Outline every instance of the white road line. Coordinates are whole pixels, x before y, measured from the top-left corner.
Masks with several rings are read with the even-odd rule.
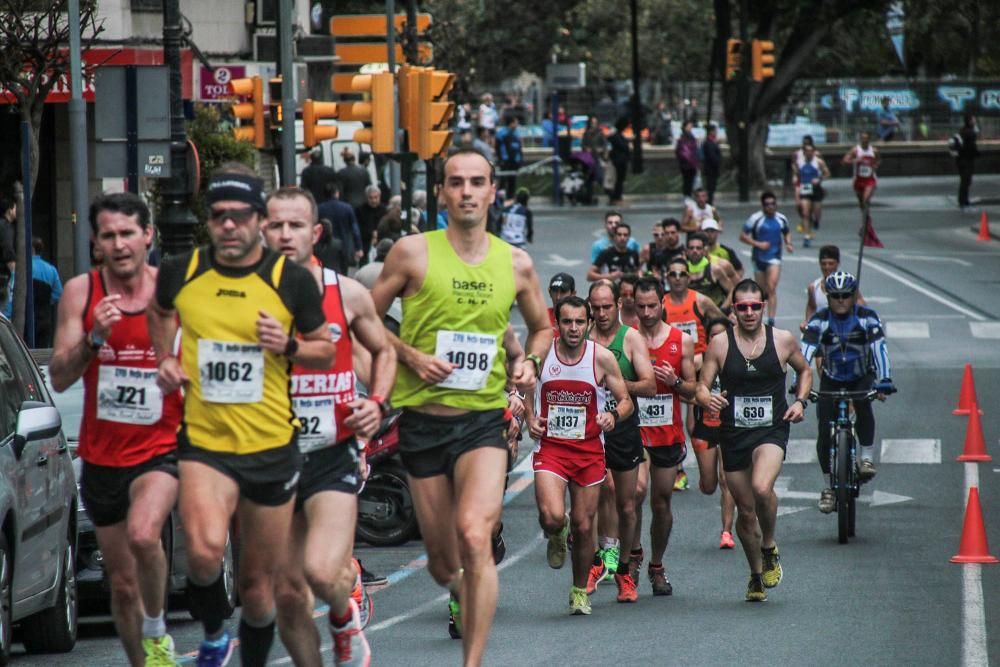
[[[957,304],[909,279],[899,275],[895,272],[869,259],[864,261],[864,266],[868,267],[890,278],[899,282],[924,295],[977,321],[986,321],[986,317]],[[845,258],[852,257],[856,260],[856,257],[850,253],[844,253]]]
[[[970,322],[969,324],[972,336],[976,338],[985,339],[1000,339],[1000,322],[993,321],[987,322]]]
[[[972,265],[972,263],[965,260],[950,257],[925,255],[903,254],[899,254],[894,256],[895,259],[914,261],[952,262],[967,267]]]
[[[941,464],[941,439],[883,439],[881,443],[880,462],[885,463],[916,464]]]
[[[981,566],[980,564],[963,564],[962,580],[963,584],[962,634],[962,667],[985,667],[989,664]],[[963,506],[967,499],[971,487],[979,487],[979,473],[978,464],[966,462],[965,467],[965,493],[963,497]]]
[[[923,339],[930,338],[929,326],[927,322],[913,321],[904,321],[890,320],[885,322],[886,332],[891,339]]]
[[[816,439],[789,439],[786,449],[786,453],[785,464],[814,464],[818,462],[816,451]]]

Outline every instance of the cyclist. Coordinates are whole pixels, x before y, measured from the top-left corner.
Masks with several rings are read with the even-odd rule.
[[[825,283],[829,306],[816,312],[809,321],[802,336],[801,350],[808,362],[817,354],[823,355],[820,383],[820,391],[839,390],[860,391],[875,387],[880,401],[895,390],[891,377],[891,369],[884,329],[877,313],[869,307],[856,304],[858,284],[854,276],[848,272],[838,271],[827,277]],[[861,447],[859,477],[862,482],[870,481],[876,474],[873,445],[875,424],[870,401],[855,401],[855,430]],[[830,422],[836,410],[834,398],[821,398],[817,406],[818,433],[817,454],[824,476],[830,473]],[[824,514],[835,510],[835,495],[829,487],[820,492],[819,508]]]

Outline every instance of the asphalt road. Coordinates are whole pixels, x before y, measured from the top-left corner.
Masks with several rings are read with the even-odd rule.
[[[762,606],[743,602],[748,567],[740,550],[718,550],[719,500],[696,492],[697,467],[690,457],[691,490],[674,495],[675,524],[665,562],[675,595],[654,599],[643,576],[637,605],[617,605],[612,584],[597,589],[592,617],[567,616],[570,571],[547,568],[528,467],[521,466],[513,477],[504,516],[508,553],[500,569],[501,594],[485,664],[756,664],[988,665],[1000,658],[1000,566],[953,565],[948,560],[958,549],[969,483],[978,483],[993,554],[1000,550],[1000,463],[957,464],[965,440],[966,418],[953,416],[965,363],[973,364],[988,451],[1000,456],[1000,260],[1000,241],[981,243],[970,229],[980,218],[953,208],[953,179],[883,180],[872,215],[885,249],[866,249],[861,290],[886,323],[898,394],[876,408],[881,462],[877,479],[864,488],[856,538],[846,545],[837,544],[835,515],[823,516],[814,508],[822,482],[812,444],[817,426],[811,410],[806,422],[793,428],[789,456],[778,483],[780,502],[778,533],[785,578]],[[461,644],[448,638],[445,596],[425,572],[420,543],[390,549],[358,548],[366,567],[390,575],[390,585],[374,592],[375,618],[367,633],[378,665],[459,664]],[[601,226],[603,207],[549,210],[539,205],[532,253],[544,285],[556,271],[569,271],[583,292],[590,245]],[[779,290],[778,327],[793,328],[803,319],[805,285],[818,274],[815,248],[804,251],[799,244],[786,260]],[[856,268],[858,215],[845,182],[835,182],[816,244],[837,243],[843,251],[845,268]],[[85,622],[75,651],[58,659],[60,665],[122,665],[120,649],[107,619]],[[647,241],[652,221],[681,212],[675,200],[662,205],[647,201],[622,210],[639,240]],[[738,248],[738,226],[756,207],[723,200],[724,242]],[[196,649],[200,628],[180,612],[171,615],[171,631],[181,653]],[[14,665],[49,665],[52,657],[17,654]],[[291,664],[279,642],[272,653],[272,664]],[[987,212],[1000,221],[1000,208],[985,200]],[[791,201],[778,207],[795,220]]]

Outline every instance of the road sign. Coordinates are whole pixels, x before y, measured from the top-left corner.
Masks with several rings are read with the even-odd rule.
[[[170,140],[168,85],[168,68],[164,66],[136,66],[136,99],[141,101],[136,110],[136,139],[140,141],[151,140]],[[100,91],[95,98],[95,139],[100,140],[114,140],[125,141],[127,137],[126,101],[126,67],[100,67],[95,74],[95,88]]]
[[[551,63],[546,65],[546,83],[549,87],[561,90],[578,89],[586,87],[586,63],[579,62],[577,63]]]
[[[335,55],[339,58],[338,65],[357,65],[375,62],[386,62],[388,58],[388,50],[386,42],[360,43],[338,43],[335,48]],[[433,49],[431,45],[426,43],[419,43],[418,48],[418,61],[427,62],[433,58]],[[395,47],[395,57],[397,63],[405,60],[402,46],[398,44]]]
[[[163,142],[144,141],[137,144],[138,162],[138,175],[153,178],[167,178],[171,176],[170,163],[170,142]],[[126,142],[119,142],[101,141],[96,144],[95,161],[97,175],[110,178],[123,177],[128,177],[127,169],[128,163]]]
[[[242,65],[230,65],[212,68],[201,66],[200,71],[199,100],[204,101],[225,101],[230,97],[229,82],[234,79],[244,78],[246,74],[246,67]]]
[[[362,15],[340,15],[330,18],[330,33],[336,37],[351,36],[385,36],[387,32],[386,16],[382,14],[366,14]],[[424,33],[431,24],[431,15],[426,13],[419,13],[416,18],[417,33]],[[394,18],[395,32],[402,32],[406,18],[405,14],[397,14]]]

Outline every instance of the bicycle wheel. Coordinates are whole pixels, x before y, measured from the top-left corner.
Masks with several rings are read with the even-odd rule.
[[[854,507],[851,495],[850,473],[851,459],[850,451],[851,447],[850,433],[846,430],[838,430],[835,434],[834,445],[836,449],[836,487],[835,491],[837,507],[838,523],[838,543],[844,544],[848,542]]]

